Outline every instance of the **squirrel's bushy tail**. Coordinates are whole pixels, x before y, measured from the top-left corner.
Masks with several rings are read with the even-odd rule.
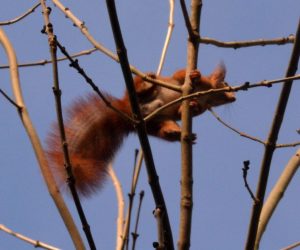
[[[108,165],[121,145],[124,139],[133,128],[130,124],[125,121],[117,114],[106,106],[102,100],[96,95],[89,95],[85,98],[80,98],[72,105],[68,112],[65,124],[65,130],[72,167],[74,178],[75,176],[75,184],[79,193],[87,197],[98,190],[103,184],[107,175],[107,169]],[[47,141],[47,152],[49,163],[54,174],[60,184],[66,182],[66,172],[64,166],[64,156],[63,156],[60,136],[57,124],[55,124],[48,136]],[[105,95],[111,104],[120,109],[127,112],[121,100]]]

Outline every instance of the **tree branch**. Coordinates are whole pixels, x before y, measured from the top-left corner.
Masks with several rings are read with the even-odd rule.
[[[243,137],[244,137],[257,142],[261,144],[266,145],[266,142],[260,139],[253,136],[247,134],[243,132],[241,132],[227,123],[221,119],[221,117],[216,114],[212,109],[209,109],[209,110],[214,117],[222,124],[226,127]],[[294,142],[296,143],[282,144],[276,144],[276,148],[280,148],[293,147],[300,145],[300,142]]]
[[[258,228],[255,245],[256,250],[259,248],[259,244],[263,234],[272,215],[287,189],[287,188],[300,165],[300,148],[291,158],[285,167],[281,175],[277,181],[265,202],[262,209],[260,216]]]
[[[18,67],[27,67],[40,66],[44,66],[44,65],[52,63],[52,60],[48,59],[43,59],[45,60],[42,60],[34,62],[23,63],[19,63]],[[96,51],[99,51],[95,48],[92,49],[84,50],[80,52],[76,53],[72,55],[69,56],[72,58],[76,58],[85,55],[89,55]],[[57,62],[64,61],[64,60],[68,60],[68,57],[60,57],[62,58],[57,58]],[[0,65],[0,69],[5,69],[9,68],[9,65]]]
[[[192,116],[188,99],[182,102],[182,113],[181,118],[182,122],[181,145],[181,191],[180,214],[178,246],[178,250],[189,249],[190,247],[191,227],[192,219],[193,197],[193,169],[192,162],[193,158],[192,153]],[[200,20],[202,5],[202,0],[191,0],[191,7],[190,16],[189,21],[186,16],[187,14],[184,1],[181,1],[183,14],[185,18],[187,28],[189,32],[189,39],[187,45],[187,57],[186,76],[184,84],[182,87],[183,92],[182,93],[183,97],[191,93],[192,89],[190,75],[191,71],[197,68],[199,44],[196,39],[197,35],[199,35],[200,25]]]
[[[218,47],[227,48],[232,48],[234,49],[243,48],[255,46],[278,45],[283,45],[291,43],[294,43],[295,39],[295,35],[290,35],[287,37],[278,38],[272,39],[260,39],[256,40],[238,41],[225,42],[206,37],[203,37],[199,38],[199,42],[205,44],[214,45]]]
[[[119,57],[111,51],[98,42],[92,37],[84,23],[84,22],[80,21],[70,10],[70,9],[66,7],[58,0],[52,0],[55,6],[59,8],[64,14],[67,17],[72,21],[75,26],[79,28],[82,33],[89,41],[93,46],[106,55],[117,62],[119,62]],[[163,87],[174,90],[174,91],[181,92],[181,88],[172,84],[167,83],[156,79],[151,78],[135,67],[131,65],[129,65],[131,72],[142,77],[143,79],[144,80]]]
[[[59,248],[57,248],[48,244],[44,243],[39,240],[34,240],[19,233],[17,233],[8,228],[2,224],[0,224],[0,230],[1,230],[19,239],[32,245],[36,248],[41,248],[49,250],[59,250]]]
[[[274,116],[272,124],[266,144],[265,149],[264,156],[262,160],[261,166],[261,170],[258,182],[257,190],[256,195],[256,199],[260,202],[254,202],[253,204],[252,211],[246,244],[245,250],[253,250],[257,233],[258,225],[267,185],[268,179],[272,158],[275,148],[276,143],[283,119],[293,81],[289,80],[283,85],[281,93]],[[299,60],[300,50],[300,20],[299,18],[295,41],[289,64],[286,74],[286,78],[292,76],[296,73]]]
[[[39,7],[42,4],[38,3],[35,5],[27,11],[18,17],[15,18],[7,21],[4,21],[0,22],[0,26],[8,25],[13,24],[21,20],[35,11],[35,9]]]
[[[50,22],[49,17],[51,10],[50,8],[46,6],[45,0],[41,0],[42,7],[45,26],[44,32],[48,35],[48,39],[51,57],[52,62],[53,76],[53,91],[55,99],[56,107],[57,118],[61,141],[62,148],[64,159],[64,164],[67,176],[67,183],[72,195],[73,200],[77,210],[79,217],[81,221],[83,230],[87,239],[90,249],[95,250],[96,248],[92,234],[87,220],[79,198],[75,185],[75,179],[73,175],[72,168],[65,131],[62,111],[61,96],[61,90],[59,84],[58,70],[57,55],[57,42],[53,32],[53,27]]]
[[[28,136],[30,140],[42,174],[48,190],[63,220],[73,241],[74,245],[78,247],[78,249],[85,249],[84,245],[76,226],[70,213],[60,193],[53,176],[48,165],[48,163],[41,144],[38,136],[31,121],[23,99],[20,85],[18,69],[17,64],[18,66],[16,55],[12,46],[10,42],[2,29],[0,29],[0,42],[3,46],[7,54],[9,62],[10,68],[11,82],[16,104],[20,107],[19,110],[19,114]]]
[[[128,61],[126,48],[124,44],[120,27],[116,10],[115,4],[113,0],[106,0],[106,3],[113,32],[115,42],[119,60],[120,60],[120,65],[123,73],[132,110],[134,116],[139,122],[136,126],[137,133],[139,138],[144,155],[146,165],[146,169],[148,174],[149,182],[155,202],[156,206],[161,208],[163,212],[163,223],[162,223],[164,234],[164,244],[166,249],[174,249],[172,233],[166,206],[155,167],[149,142],[146,131],[145,123],[143,120],[138,104],[132,76],[130,66]]]

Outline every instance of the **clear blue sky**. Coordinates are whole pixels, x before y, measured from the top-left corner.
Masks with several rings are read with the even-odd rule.
[[[193,147],[194,163],[194,201],[191,250],[243,249],[246,238],[252,202],[244,187],[241,168],[243,160],[250,160],[249,184],[255,191],[263,149],[261,145],[234,134],[216,121],[211,114],[207,113],[194,119],[194,131],[198,136],[198,143]],[[45,187],[30,144],[15,109],[0,95],[0,223],[28,236],[64,249],[73,249],[72,243]],[[211,0],[203,2],[201,25],[201,35],[227,41],[284,37],[295,32],[299,17],[300,2],[296,0],[280,0],[249,1],[233,0],[223,1]],[[134,1],[116,1],[130,62],[143,71],[156,71],[168,23],[168,1]],[[209,45],[200,45],[198,66],[204,74],[209,74],[222,59],[227,67],[227,81],[235,86],[246,81],[254,82],[266,79],[282,78],[285,74],[291,52],[292,45],[260,47],[234,50],[217,48]],[[237,101],[228,107],[221,107],[215,110],[231,125],[245,132],[263,139],[267,137],[281,85],[267,89],[263,88],[237,93]],[[26,104],[40,137],[43,143],[51,123],[55,118],[51,66],[20,68],[21,83]],[[261,249],[278,249],[300,240],[300,215],[299,187],[300,177],[297,173],[271,221],[261,243]],[[173,144],[150,138],[151,146],[165,196],[176,244],[179,220],[180,143]],[[49,58],[47,37],[41,34],[43,20],[40,7],[33,14],[16,24],[3,27],[15,47],[19,62],[38,61]],[[114,249],[116,209],[114,190],[109,180],[103,191],[83,203],[98,249]],[[91,34],[108,48],[115,50],[111,30],[104,1],[63,1],[87,26]],[[98,52],[80,59],[80,63],[100,88],[116,96],[121,96],[125,88],[119,65]],[[177,0],[175,10],[175,28],[162,75],[168,75],[186,65],[186,46],[187,34]],[[72,54],[93,47],[60,11],[48,2],[52,9],[51,20],[59,40]],[[145,192],[137,249],[151,249],[151,243],[156,240],[156,222],[152,215],[154,204],[143,168],[138,190]],[[294,84],[279,139],[280,144],[300,141],[297,131],[300,123],[299,103],[300,81]],[[78,74],[64,62],[59,67],[64,107],[79,96],[92,91]],[[123,146],[114,163],[116,171],[122,182],[125,193],[129,191],[134,150],[139,147],[136,136],[130,136]],[[1,0],[0,21],[12,19],[34,5],[38,1],[17,1]],[[268,188],[268,193],[273,185],[296,148],[278,149],[274,154]],[[32,249],[32,247],[0,231],[0,250]],[[0,87],[11,95],[8,70],[1,70]],[[71,198],[66,196],[67,203],[78,221]],[[2,48],[0,54],[0,64],[8,63]]]

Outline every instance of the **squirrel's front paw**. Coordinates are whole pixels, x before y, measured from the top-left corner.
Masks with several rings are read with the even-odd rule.
[[[166,140],[173,141],[180,141],[181,137],[181,131],[178,131],[170,130],[168,131],[164,131],[163,134],[164,134],[163,136]]]
[[[189,75],[191,82],[193,87],[198,84],[199,84],[201,77],[201,73],[197,70],[192,70]]]
[[[193,117],[194,116],[202,114],[206,109],[201,105],[196,101],[198,100],[191,100],[189,104]]]
[[[197,134],[193,133],[191,133],[190,136],[186,136],[185,135],[184,140],[189,141],[193,144],[196,144]]]

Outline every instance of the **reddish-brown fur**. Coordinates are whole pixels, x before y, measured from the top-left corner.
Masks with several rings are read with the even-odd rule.
[[[96,191],[104,183],[107,172],[107,166],[112,159],[124,140],[130,132],[134,132],[134,126],[123,119],[119,114],[107,107],[101,99],[93,93],[86,97],[78,99],[68,110],[65,128],[73,172],[75,179],[76,186],[79,192],[85,196],[89,195]],[[134,79],[139,103],[143,117],[152,112],[157,108],[179,97],[179,93],[152,84],[144,81],[139,76]],[[181,105],[178,104],[166,110],[147,123],[147,132],[151,135],[170,141],[176,141],[180,140],[181,128],[175,121],[180,119]],[[59,132],[55,124],[47,139],[47,154],[53,171],[61,183],[66,179],[64,167],[64,160],[61,147]],[[194,92],[225,87],[225,67],[221,65],[208,77],[202,76],[199,71],[194,71],[190,75]],[[194,115],[201,115],[207,108],[233,102],[235,98],[233,93],[222,93],[220,94],[191,100],[191,108]],[[131,110],[127,92],[121,100],[108,95],[106,97],[114,107],[131,116]],[[179,70],[171,77],[151,76],[179,86],[183,85],[185,77],[185,70]]]

